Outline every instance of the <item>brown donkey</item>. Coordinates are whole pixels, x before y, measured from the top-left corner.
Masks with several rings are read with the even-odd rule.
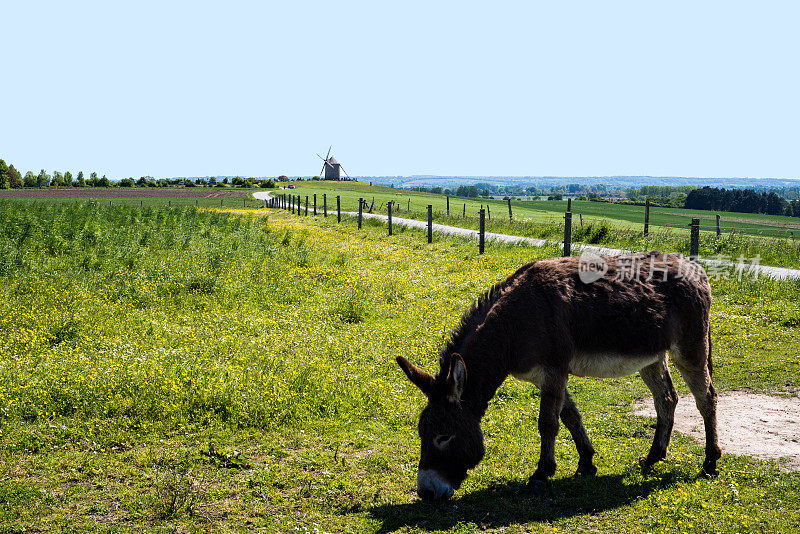
[[[594,452],[578,410],[566,387],[569,374],[605,378],[625,376],[638,371],[653,395],[657,414],[655,436],[648,455],[640,461],[643,471],[665,457],[672,430],[677,397],[667,365],[667,351],[692,392],[705,423],[706,443],[703,473],[713,477],[720,454],[717,438],[716,395],[713,385],[709,317],[711,299],[707,276],[701,267],[677,254],[648,253],[624,256],[550,259],[527,264],[484,294],[462,318],[461,323],[440,353],[438,375],[432,376],[399,356],[397,362],[411,381],[429,398],[421,414],[418,427],[422,447],[416,488],[421,498],[449,498],[485,454],[480,422],[493,395],[509,374],[534,384],[542,391],[538,424],[542,446],[537,469],[529,480],[529,487],[540,490],[556,470],[554,447],[560,418],[573,437],[579,454],[577,475],[595,475]]]

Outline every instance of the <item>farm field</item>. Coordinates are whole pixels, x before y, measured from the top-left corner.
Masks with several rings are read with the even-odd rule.
[[[138,188],[123,188],[119,187],[109,188],[96,187],[92,188],[47,188],[37,189],[16,189],[0,190],[0,199],[14,199],[22,201],[45,203],[84,202],[94,202],[115,205],[123,204],[133,206],[192,206],[210,208],[223,208],[258,207],[264,204],[252,199],[252,189],[238,188],[205,188],[201,187],[189,188],[182,187]]]
[[[796,228],[784,225],[800,225],[798,218],[721,212],[723,235],[718,237],[711,221],[715,220],[715,212],[651,207],[650,237],[642,236],[644,207],[584,201],[576,201],[572,203],[573,217],[572,240],[578,243],[596,244],[636,251],[660,250],[689,253],[689,231],[687,225],[693,217],[701,217],[700,255],[706,257],[724,257],[730,259],[759,257],[762,264],[787,267],[800,267],[800,239],[794,240],[788,232],[797,232]],[[296,189],[279,189],[272,192],[276,195],[287,194],[300,195],[304,207],[305,197],[309,196],[309,205],[313,206],[313,195],[317,194],[318,212],[322,211],[323,195],[327,195],[329,211],[335,210],[336,195],[341,196],[342,211],[354,212],[358,210],[358,198],[363,196],[371,205],[374,197],[374,211],[385,214],[387,202],[395,201],[401,209],[395,216],[426,220],[428,203],[433,206],[434,222],[474,229],[478,227],[478,210],[488,205],[489,215],[486,224],[487,231],[554,240],[562,240],[564,231],[563,217],[567,201],[511,201],[515,220],[509,223],[507,202],[500,200],[450,198],[450,217],[446,210],[446,196],[399,190],[357,182],[296,182]],[[729,232],[732,224],[737,231]]]
[[[437,504],[418,501],[414,488],[419,449],[415,423],[424,399],[393,362],[397,354],[433,371],[438,349],[467,306],[484,290],[528,261],[560,254],[558,247],[490,246],[479,257],[472,242],[436,236],[429,246],[418,231],[400,228],[389,238],[383,224],[367,221],[359,233],[352,219],[300,217],[274,210],[198,210],[191,206],[151,207],[97,203],[0,201],[0,531],[89,531],[448,532],[755,532],[797,532],[800,528],[800,473],[783,471],[780,463],[750,459],[725,449],[716,480],[698,479],[703,445],[676,433],[667,460],[642,477],[636,462],[652,441],[652,419],[634,415],[633,403],[650,396],[640,378],[569,380],[597,452],[598,477],[572,479],[578,456],[563,427],[557,442],[558,471],[549,492],[537,497],[523,489],[538,456],[538,392],[533,386],[509,378],[492,401],[483,425],[488,455],[451,501]],[[716,389],[788,396],[800,392],[800,281],[713,279],[712,333]],[[688,389],[676,378],[681,395]]]

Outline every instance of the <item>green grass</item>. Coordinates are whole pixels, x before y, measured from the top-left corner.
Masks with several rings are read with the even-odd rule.
[[[572,206],[573,211],[572,240],[577,243],[594,244],[634,251],[659,250],[689,254],[689,232],[687,225],[692,217],[701,217],[700,256],[736,260],[741,256],[747,259],[759,257],[762,264],[786,267],[800,268],[800,241],[785,238],[787,230],[778,225],[785,224],[800,225],[800,219],[795,218],[748,214],[723,213],[723,228],[728,228],[719,238],[709,225],[714,218],[714,212],[665,208],[651,208],[651,223],[649,236],[643,236],[644,207],[584,201],[575,201]],[[387,214],[386,203],[395,201],[401,209],[395,216],[427,221],[427,205],[433,205],[434,222],[473,229],[478,229],[478,210],[488,205],[486,231],[559,241],[563,240],[566,201],[536,201],[512,202],[514,221],[509,221],[507,203],[499,200],[451,198],[449,216],[447,212],[447,198],[441,195],[398,190],[359,182],[297,182],[297,188],[292,190],[278,189],[274,194],[300,195],[304,211],[305,197],[309,195],[309,206],[313,206],[313,194],[317,195],[318,213],[322,213],[323,195],[327,195],[329,213],[335,213],[337,196],[341,196],[341,211],[354,212],[358,211],[358,197],[364,197],[377,213]],[[765,226],[751,222],[725,222],[730,219],[764,222]],[[736,232],[728,231],[731,224],[736,225]]]
[[[413,490],[419,450],[415,420],[424,400],[393,362],[397,354],[433,370],[437,350],[462,312],[482,290],[528,261],[558,254],[558,247],[488,246],[486,255],[477,256],[473,242],[436,236],[429,246],[420,231],[401,229],[390,239],[381,223],[368,223],[358,232],[352,219],[300,217],[264,210],[238,214],[198,211],[191,207],[149,208],[79,204],[6,202],[0,206],[0,485],[0,530],[185,531],[363,532],[434,531],[795,532],[800,528],[800,474],[782,472],[772,463],[724,454],[717,480],[697,480],[703,445],[676,434],[667,460],[643,478],[635,462],[652,440],[652,420],[632,415],[631,402],[649,396],[639,377],[610,380],[572,379],[569,384],[598,452],[599,477],[582,481],[571,478],[578,456],[563,428],[557,444],[559,468],[549,493],[538,498],[523,491],[538,454],[537,389],[509,378],[493,400],[483,425],[488,454],[450,503],[432,504],[418,501]],[[717,389],[783,393],[800,390],[799,282],[714,280],[713,332]]]

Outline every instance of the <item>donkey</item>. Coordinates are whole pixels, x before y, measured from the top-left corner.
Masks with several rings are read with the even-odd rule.
[[[638,371],[654,397],[657,419],[654,439],[646,457],[639,460],[643,473],[666,456],[678,398],[667,364],[667,352],[693,394],[705,424],[706,444],[702,474],[714,477],[721,454],[717,439],[716,394],[713,384],[709,316],[711,301],[708,279],[702,267],[680,255],[654,252],[622,256],[554,258],[527,264],[487,291],[466,313],[439,355],[440,370],[434,377],[400,356],[396,360],[411,382],[429,399],[419,418],[418,431],[422,445],[416,487],[420,498],[449,498],[485,454],[480,422],[492,397],[508,375],[535,384],[541,391],[538,425],[541,441],[540,459],[527,485],[536,492],[544,488],[556,469],[554,446],[560,419],[571,434],[580,455],[576,475],[593,476],[597,470],[592,461],[595,452],[577,408],[566,387],[569,374],[602,378],[623,377]]]

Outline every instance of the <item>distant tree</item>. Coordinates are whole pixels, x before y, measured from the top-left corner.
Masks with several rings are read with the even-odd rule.
[[[99,180],[96,172],[92,172],[89,179],[87,183],[91,187],[97,187],[99,182]]]
[[[289,181],[289,178],[285,175],[281,175],[278,177],[278,181],[285,182]]]
[[[49,176],[44,169],[41,169],[39,174],[37,176],[36,183],[36,187],[43,187],[49,184],[51,180],[50,174]]]
[[[10,189],[11,188],[17,189],[22,187],[22,179],[19,172],[15,168],[13,165],[10,165],[8,171],[8,177]]]
[[[0,159],[0,189],[8,189],[10,186],[10,181],[8,175],[9,167],[3,159]]]
[[[124,187],[128,188],[133,187],[135,186],[135,182],[132,178],[128,177],[128,178],[121,179],[119,183],[119,187]]]
[[[184,184],[185,187],[190,188],[197,187],[197,185],[194,181],[187,179]]]
[[[76,187],[83,187],[86,185],[83,171],[80,171],[77,176],[77,178],[74,184],[72,184]]]
[[[27,171],[23,179],[23,187],[35,187],[37,182],[37,176],[31,171]]]
[[[222,183],[224,184],[228,184],[229,182],[228,177],[226,177],[224,178]]]
[[[147,178],[143,177],[140,177],[135,183],[137,184],[135,185],[141,187],[145,187],[149,184],[146,182],[148,182]]]
[[[559,201],[563,200],[563,195],[559,193],[556,194],[548,196],[547,200],[551,201],[549,200]]]
[[[51,179],[49,185],[53,187],[60,187],[64,185],[64,181],[62,173],[58,171],[54,171]]]
[[[104,175],[103,175],[98,182],[97,186],[102,187],[111,187],[111,183],[109,179]]]
[[[67,170],[64,174],[63,181],[63,185],[69,187],[73,186],[73,178],[72,174],[68,171]]]
[[[263,188],[275,188],[277,187],[277,183],[272,179],[268,179],[264,181],[262,181],[261,186]]]

